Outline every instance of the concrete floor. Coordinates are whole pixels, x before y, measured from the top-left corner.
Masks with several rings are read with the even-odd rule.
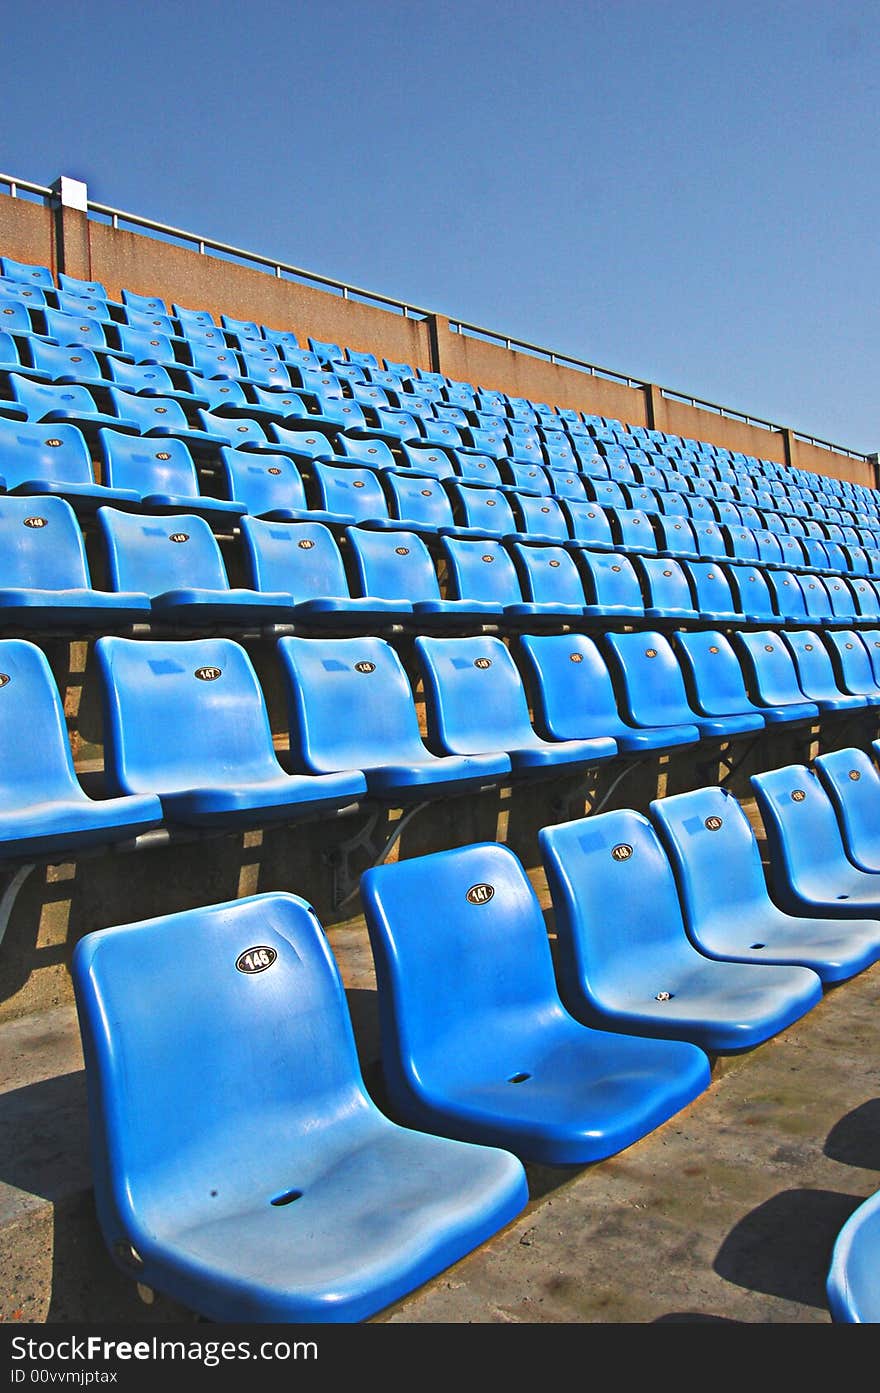
[[[530,1203],[515,1223],[429,1284],[374,1319],[381,1324],[594,1323],[830,1323],[823,1289],[831,1248],[840,1226],[860,1201],[880,1186],[880,1093],[876,1046],[880,1004],[880,964],[832,990],[804,1020],[746,1055],[715,1061],[711,1086],[688,1109],[617,1157],[581,1170],[529,1166]],[[147,1303],[108,1258],[95,1222],[91,1189],[83,1066],[74,1007],[66,1003],[0,1024],[0,1323],[190,1322],[196,1317],[159,1296]],[[377,1094],[377,1021],[369,944],[361,919],[329,934],[346,983],[365,1076]]]

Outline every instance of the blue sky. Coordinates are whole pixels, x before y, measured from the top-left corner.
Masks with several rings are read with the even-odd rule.
[[[46,185],[61,173],[84,179],[94,200],[246,248],[866,452],[880,449],[880,390],[877,379],[880,6],[864,3],[683,0],[547,0],[541,5],[513,0],[307,4],[292,0],[144,1],[138,8],[112,0],[51,1],[41,6],[4,6],[1,170]]]

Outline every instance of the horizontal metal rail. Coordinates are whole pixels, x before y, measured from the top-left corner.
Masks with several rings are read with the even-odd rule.
[[[378,306],[412,319],[421,320],[431,317],[437,312],[257,253],[91,200],[86,200],[89,214],[109,221],[114,229],[126,226],[136,227],[162,239],[177,241],[196,248],[200,255],[210,254],[270,272],[278,279],[290,279],[329,290],[345,299]],[[451,332],[501,346],[510,351],[522,352],[547,362],[632,388],[646,390],[652,383],[522,339],[458,319],[447,319]],[[658,386],[662,396],[746,425],[774,432],[783,432],[787,427],[689,394]],[[55,189],[0,173],[0,185],[9,189],[12,197],[20,197],[22,192],[52,202],[58,197]],[[794,439],[861,462],[873,459],[871,455],[803,432],[791,430]]]

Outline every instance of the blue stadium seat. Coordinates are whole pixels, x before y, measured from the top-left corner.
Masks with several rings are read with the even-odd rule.
[[[282,767],[275,752],[265,697],[249,656],[241,645],[227,638],[144,640],[105,636],[94,643],[104,721],[105,765],[108,786],[118,794],[153,794],[160,799],[166,824],[209,829],[247,829],[269,822],[293,822],[308,817],[329,815],[355,807],[367,788],[362,772],[349,769],[321,775],[289,774]]]
[[[508,778],[512,769],[508,755],[499,752],[441,756],[430,752],[422,739],[413,691],[399,656],[387,641],[375,635],[341,638],[282,637],[278,642],[277,651],[286,694],[292,768],[308,774],[325,774],[352,768],[365,772],[368,794],[393,802],[395,806],[494,787]]]
[[[105,324],[114,322],[110,307],[105,296],[89,296],[66,291],[59,287],[55,295],[55,302],[59,311],[74,316],[85,316],[96,319]]]
[[[142,437],[158,438],[173,437],[184,441],[193,449],[202,454],[213,451],[226,441],[221,435],[211,435],[203,425],[191,426],[185,407],[176,396],[147,396],[111,385],[106,392],[114,414],[109,414],[102,424],[112,429],[127,431]],[[203,417],[209,414],[202,408],[196,408],[197,416]]]
[[[34,324],[29,305],[22,299],[13,299],[3,294],[0,298],[0,325],[5,333],[20,337],[25,340],[34,333]]]
[[[409,601],[373,596],[367,591],[353,597],[342,554],[333,532],[321,520],[283,521],[245,516],[241,522],[242,549],[252,585],[257,592],[288,593],[290,600],[289,620],[308,629],[375,630],[399,624],[412,612]]]
[[[53,292],[46,287],[42,287],[35,284],[31,285],[0,275],[0,302],[12,301],[20,306],[41,310],[48,305],[53,297]]]
[[[834,613],[831,598],[822,576],[814,573],[802,572],[795,573],[803,594],[807,613],[807,619],[810,624],[830,625],[834,618]]]
[[[687,1040],[713,1054],[736,1054],[758,1046],[807,1014],[822,998],[822,981],[810,968],[713,957],[702,953],[688,936],[673,870],[653,825],[640,811],[622,809],[541,828],[538,838],[553,910],[560,995],[571,1014],[592,1028],[670,1040]],[[613,930],[609,932],[609,907],[613,905]]]
[[[820,713],[857,710],[863,710],[868,705],[867,696],[844,692],[837,684],[831,656],[819,632],[809,629],[781,630],[781,637],[792,653],[798,678],[798,684],[808,700],[818,706]]]
[[[209,398],[205,390],[208,384],[193,378],[185,379],[187,387],[177,387],[178,375],[171,372],[167,365],[159,363],[136,362],[122,356],[106,357],[106,379],[126,391],[146,396],[159,396],[174,397],[185,407],[207,406]],[[78,352],[71,349],[64,352]]]
[[[157,364],[169,368],[180,366],[180,361],[177,357],[172,337],[150,329],[120,323],[116,327],[115,332],[120,354],[139,364]]]
[[[640,581],[631,559],[621,552],[598,552],[589,547],[573,549],[583,581],[587,601],[585,615],[598,619],[645,620],[645,610]]]
[[[86,1066],[98,1219],[109,1252],[121,1270],[211,1320],[224,1322],[347,1323],[363,1321],[445,1269],[516,1217],[529,1199],[522,1163],[505,1151],[468,1145],[400,1127],[380,1111],[365,1087],[341,975],[317,915],[303,899],[290,893],[266,893],[91,933],[77,944],[72,971]],[[179,963],[193,956],[204,990],[196,996]]]
[[[632,561],[641,583],[646,618],[666,624],[697,621],[703,618],[695,607],[688,577],[679,561],[673,557],[662,557],[654,555],[634,555]]]
[[[880,1323],[880,1260],[880,1189],[860,1202],[836,1234],[826,1277],[826,1294],[833,1323]]]
[[[765,577],[770,591],[773,607],[777,616],[786,615],[785,622],[790,625],[810,624],[811,620],[802,586],[798,574],[783,568],[774,567],[765,569]]]
[[[764,828],[769,860],[769,882],[774,901],[790,913],[814,916],[880,919],[880,874],[857,868],[848,857],[842,832],[832,800],[812,767],[794,764],[752,775],[750,781]]]
[[[400,458],[398,462],[398,469],[411,468],[416,474],[438,479],[454,477],[458,471],[458,459],[457,452],[444,450],[434,446],[412,441],[404,441],[399,444]],[[494,467],[494,461],[482,460],[483,465]],[[471,463],[482,458],[477,456],[468,456]]]
[[[106,387],[108,379],[96,353],[90,349],[75,345],[62,345],[37,337],[31,337],[27,342],[27,351],[30,361],[21,366],[21,375],[56,384],[76,383],[91,388]],[[112,371],[112,365],[122,361],[114,358],[107,358],[108,370]],[[137,365],[125,364],[132,373],[138,371]],[[158,372],[158,368],[145,366],[140,370]]]
[[[610,673],[596,642],[586,635],[578,633],[522,635],[517,643],[517,660],[523,673],[535,729],[546,739],[563,740],[609,736],[616,741],[619,753],[641,755],[675,746],[695,744],[701,739],[697,726],[634,727],[627,724],[620,715]]]
[[[639,1040],[628,1034],[594,1030],[575,1021],[563,1007],[555,980],[549,941],[538,898],[520,861],[506,846],[484,843],[372,867],[361,878],[361,892],[378,982],[383,1075],[392,1113],[407,1125],[511,1149],[528,1161],[557,1165],[585,1164],[620,1152],[670,1118],[705,1090],[710,1080],[708,1059],[699,1048],[685,1042]]]
[[[287,592],[274,593],[230,585],[221,547],[208,522],[195,513],[178,513],[154,517],[106,507],[98,509],[97,517],[106,557],[108,576],[112,589],[149,595],[151,619],[165,624],[191,626],[264,625],[291,621],[292,596]]]
[[[672,639],[684,677],[689,700],[694,709],[707,716],[720,716],[742,712],[757,712],[767,725],[774,725],[800,719],[797,706],[758,706],[749,694],[741,661],[729,638],[720,630],[678,631]]]
[[[814,758],[813,765],[821,783],[835,810],[847,856],[861,871],[880,872],[880,773],[870,754],[857,746],[824,752]],[[876,756],[879,750],[875,741],[870,745]]]
[[[531,543],[562,543],[569,540],[568,524],[559,499],[552,496],[536,496],[513,490],[509,496],[512,504],[516,523],[516,533]]]
[[[315,460],[310,467],[312,486],[312,502],[328,514],[345,517],[349,523],[394,528],[398,525],[390,514],[388,501],[378,473],[364,466],[330,464],[323,460]]]
[[[575,558],[564,546],[536,546],[529,542],[510,542],[507,547],[516,568],[525,602],[548,607],[559,616],[581,621],[588,611],[582,580]]]
[[[76,773],[68,735],[63,701],[44,651],[30,641],[17,638],[0,639],[0,728],[3,732],[4,761],[0,812],[0,856],[5,861],[30,861],[41,858],[65,859],[86,847],[108,847],[130,840],[161,825],[163,812],[158,799],[150,794],[93,798],[88,796]]]
[[[821,636],[830,655],[838,684],[844,692],[862,695],[871,708],[880,704],[880,690],[871,657],[871,651],[861,631],[843,629],[826,629]]]
[[[0,496],[0,628],[18,627],[26,630],[115,628],[150,619],[150,603],[146,594],[111,592],[96,589],[92,585],[83,534],[73,508],[64,498],[46,495],[38,499],[8,495]]]
[[[656,554],[658,550],[658,542],[649,515],[642,510],[625,507],[610,508],[610,520],[616,548],[629,554],[645,555]]]
[[[451,502],[439,479],[433,476],[419,475],[406,468],[398,470],[386,470],[382,476],[391,515],[398,526],[429,536],[436,534],[457,535],[461,530],[455,526]]]
[[[774,607],[774,600],[763,567],[742,562],[729,562],[724,568],[730,583],[736,611],[743,616],[745,623],[762,627],[787,623],[796,616],[787,614],[780,615]]]
[[[537,556],[528,558],[528,570],[523,559],[522,581],[512,554],[501,542],[486,538],[480,540],[444,535],[440,543],[440,557],[446,568],[447,590],[450,598],[479,610],[487,604],[510,625],[520,627],[542,622],[557,625],[564,619],[582,618],[584,606],[568,599],[571,591],[565,588],[565,575],[561,563],[570,561],[569,555],[561,548],[541,548]],[[554,591],[553,572],[547,567],[547,581],[541,579],[539,569],[549,551],[549,561],[557,560],[563,577],[558,593]],[[531,594],[551,595],[550,600],[526,598]]]
[[[247,514],[279,521],[308,519],[342,525],[349,520],[340,515],[332,515],[309,509],[302,475],[296,462],[286,453],[249,452],[223,446],[218,454],[228,496],[241,505]]]
[[[765,728],[764,716],[752,709],[716,715],[706,715],[697,710],[689,701],[682,668],[669,638],[656,630],[625,633],[606,633],[603,640],[615,684],[620,694],[623,717],[632,725],[653,727],[690,725],[698,728],[702,738],[723,741]]]
[[[493,539],[500,539],[517,533],[518,527],[507,492],[499,488],[490,488],[455,480],[445,480],[445,485],[450,496],[456,527],[472,530],[478,536]]]
[[[860,921],[833,916],[822,918],[784,913],[772,900],[763,868],[760,845],[744,808],[728,790],[717,787],[696,789],[652,800],[648,812],[673,867],[688,934],[699,950],[707,956],[756,963],[797,964],[814,970],[826,986],[844,981],[862,971],[880,958],[880,922],[870,919]]]
[[[612,737],[602,736],[555,741],[542,738],[532,726],[524,683],[510,650],[498,636],[436,637],[421,635],[414,640],[415,657],[422,676],[429,747],[445,753],[461,755],[503,751],[510,756],[514,774],[528,776],[559,773],[563,768],[585,768],[614,757],[618,749]]]
[[[608,514],[598,504],[568,499],[560,499],[561,505],[568,527],[569,541],[564,544],[573,549],[584,547],[593,550],[613,551],[615,547]]]
[[[144,314],[160,314],[164,315],[168,313],[168,308],[164,300],[158,297],[139,292],[123,287],[120,292],[121,303],[129,308]]]
[[[213,526],[230,527],[247,509],[239,500],[217,498],[202,494],[198,471],[187,443],[176,436],[160,440],[131,435],[105,428],[98,432],[98,451],[102,478],[108,486],[137,496],[145,510],[152,512],[194,512],[206,518]]]
[[[353,527],[345,529],[344,540],[359,593],[365,596],[377,596],[400,605],[402,622],[410,622],[407,611],[412,610],[412,622],[417,628],[448,632],[463,624],[469,627],[497,621],[504,613],[501,601],[443,598],[437,568],[427,544],[416,534],[404,530],[392,532]]]
[[[217,328],[213,314],[209,310],[190,308],[176,302],[172,302],[171,309],[182,329]]]
[[[60,384],[40,382],[15,373],[9,373],[8,381],[13,403],[24,408],[28,423],[63,424],[76,426],[91,442],[102,425],[116,426],[121,429],[138,430],[138,422],[134,416],[125,416],[120,412],[105,412],[100,409],[89,388],[76,383]],[[108,386],[107,393],[111,398],[117,389]],[[133,394],[124,394],[135,401],[140,400]]]
[[[680,560],[699,560],[700,553],[693,524],[688,518],[662,512],[651,515],[657,550],[661,556],[670,556]]]
[[[815,722],[820,718],[818,705],[807,700],[799,685],[797,671],[792,654],[782,640],[780,633],[773,630],[736,631],[731,634],[731,643],[740,660],[750,697],[771,722],[780,718],[772,713],[788,710],[790,720]]]
[[[46,266],[17,260],[4,254],[0,259],[0,274],[10,279],[29,285],[35,285],[41,288],[55,290],[55,283],[50,269]]]
[[[91,512],[102,503],[138,504],[138,495],[133,492],[112,489],[96,481],[90,450],[83,433],[75,426],[63,423],[48,427],[39,423],[0,421],[0,475],[9,493],[35,495],[60,494],[68,499],[77,512]]]

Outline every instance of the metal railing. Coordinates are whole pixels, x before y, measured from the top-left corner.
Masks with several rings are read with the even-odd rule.
[[[200,255],[209,255],[271,273],[276,279],[293,281],[337,294],[343,299],[381,308],[415,320],[428,319],[438,312],[272,258],[88,199],[88,215],[107,220],[114,229],[133,227],[161,239],[195,248]],[[654,384],[663,397],[721,417],[772,432],[784,432],[789,427],[682,392],[677,391],[525,340],[459,319],[447,318],[450,331],[513,351],[523,353],[549,363],[632,388],[645,390]],[[0,187],[6,186],[13,198],[25,195],[51,203],[59,197],[55,189],[0,173]],[[794,439],[861,462],[871,460],[873,456],[801,431],[791,430]]]

